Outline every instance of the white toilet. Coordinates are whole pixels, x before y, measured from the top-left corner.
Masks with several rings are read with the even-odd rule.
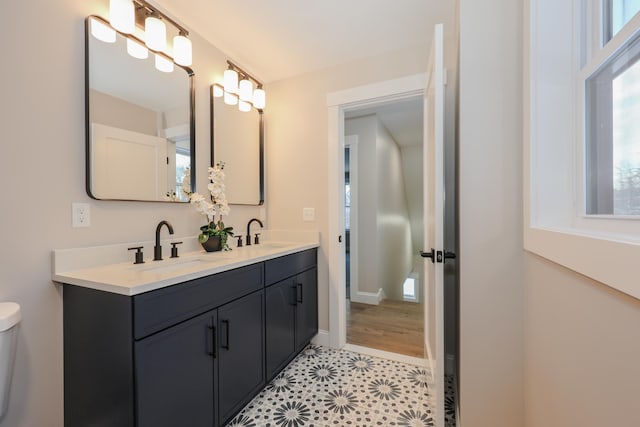
[[[9,401],[9,395],[17,338],[17,326],[21,319],[20,305],[10,302],[1,302],[0,305],[0,421],[3,417],[7,409]]]

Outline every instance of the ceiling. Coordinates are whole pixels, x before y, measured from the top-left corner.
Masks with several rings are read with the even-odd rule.
[[[381,123],[390,133],[395,141],[401,148],[411,146],[422,145],[423,141],[423,100],[422,95],[408,99],[395,101],[391,103],[349,111],[345,113],[345,119],[354,118],[374,114],[376,114]]]
[[[248,71],[266,83],[325,68],[410,47],[424,47],[430,44],[433,26],[438,23],[453,24],[456,0],[267,0],[154,0],[160,7],[179,22],[198,33]]]
[[[426,56],[431,42],[433,27],[438,23],[445,23],[445,33],[453,32],[456,0],[273,0],[269,1],[247,0],[155,0],[158,6],[188,28],[196,32],[223,52],[236,63],[266,83],[272,82],[314,71],[329,68],[360,59],[382,55],[389,52],[412,48],[423,49]],[[422,144],[423,119],[422,98],[418,98],[349,113],[351,117],[375,113],[400,146]]]

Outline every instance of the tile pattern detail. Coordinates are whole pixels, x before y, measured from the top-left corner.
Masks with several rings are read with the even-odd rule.
[[[336,350],[315,346],[308,346],[231,421],[227,426],[258,427],[349,426],[354,427],[387,426],[430,427],[434,425],[428,403],[427,372],[421,367],[364,355],[344,350]]]

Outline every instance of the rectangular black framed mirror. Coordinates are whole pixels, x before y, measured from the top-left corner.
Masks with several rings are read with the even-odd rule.
[[[189,68],[175,64],[170,57],[148,50],[140,39],[114,30],[107,21],[93,14],[85,19],[86,189],[90,197],[101,200],[188,202],[188,197],[180,190],[187,169],[195,176],[194,72]],[[195,191],[195,179],[190,180],[191,191]]]
[[[215,96],[216,86],[220,92],[221,87],[214,84],[210,86],[210,105],[211,117],[210,121],[211,147],[211,165],[215,165],[219,161],[224,162],[226,193],[227,199],[230,204],[243,205],[262,205],[264,201],[264,112],[251,106],[250,111],[240,111],[237,105],[231,105],[225,104],[223,96]]]

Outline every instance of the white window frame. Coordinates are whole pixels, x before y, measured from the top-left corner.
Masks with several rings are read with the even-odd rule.
[[[603,48],[604,31],[593,32],[585,30],[587,21],[602,28],[602,0],[576,0],[565,2],[554,0],[525,0],[523,30],[523,110],[524,148],[523,152],[524,242],[525,249],[635,297],[640,299],[640,283],[637,266],[640,259],[640,220],[635,217],[585,214],[584,158],[584,80],[616,52],[618,47],[640,30],[640,16],[636,16]]]

